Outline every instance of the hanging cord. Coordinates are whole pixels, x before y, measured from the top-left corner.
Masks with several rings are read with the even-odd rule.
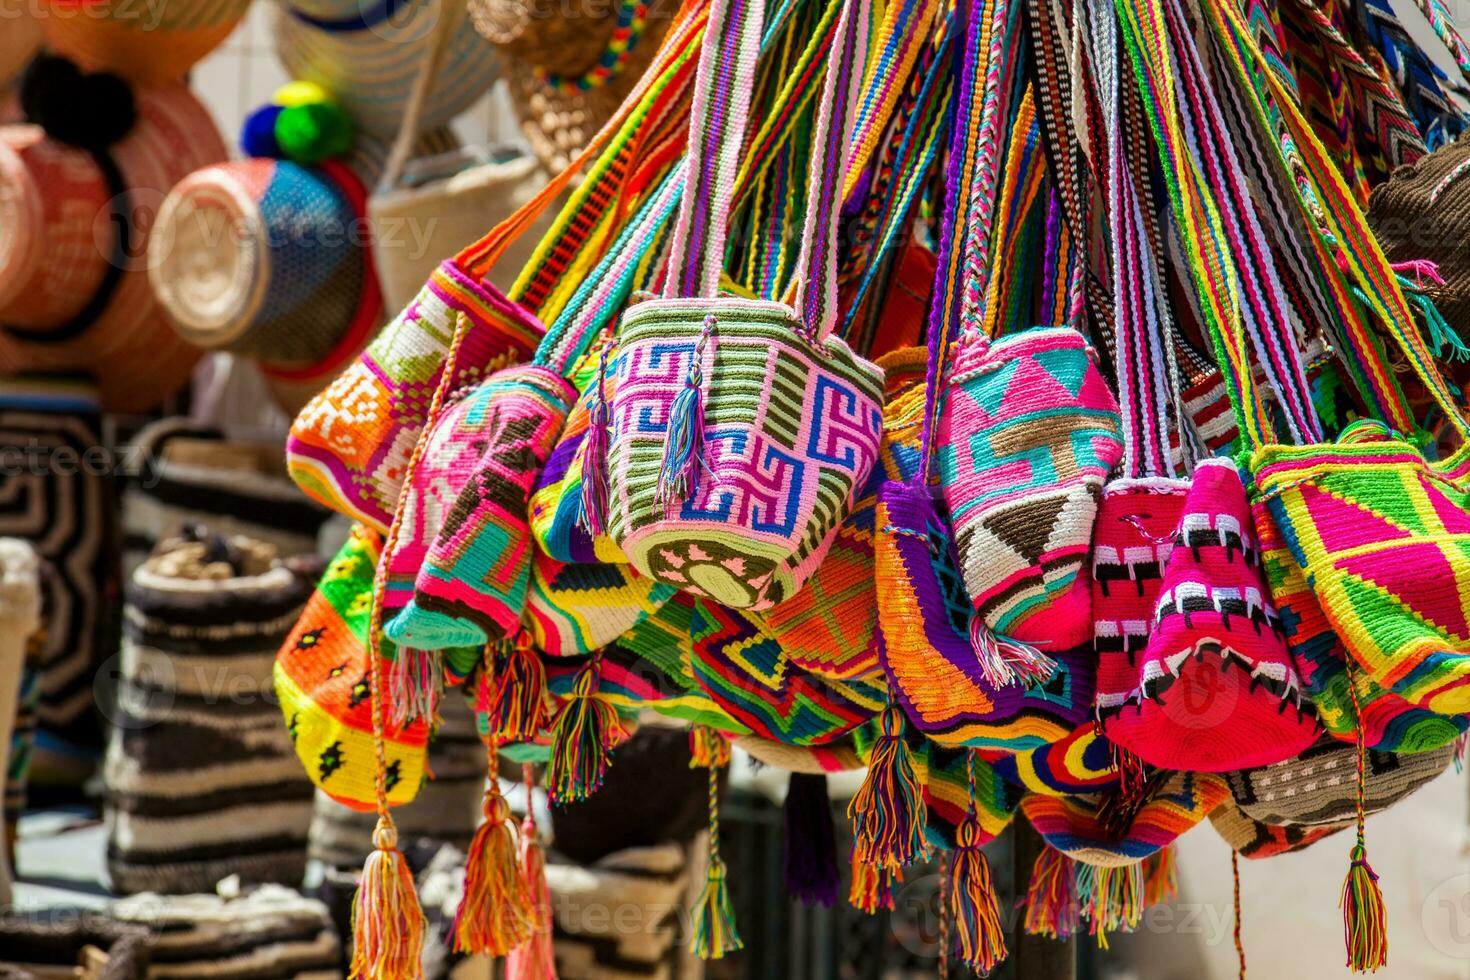
[[[1246,960],[1242,937],[1242,912],[1241,891],[1238,854],[1232,847],[1231,854],[1231,864],[1233,884],[1233,908],[1234,916],[1233,937],[1239,965],[1239,980],[1246,980]]]
[[[1347,965],[1355,972],[1372,972],[1387,964],[1386,909],[1376,874],[1367,862],[1365,835],[1365,792],[1367,748],[1361,722],[1362,716],[1353,668],[1349,666],[1347,676],[1356,722],[1356,841],[1350,853],[1350,867],[1344,882],[1340,902],[1344,918],[1344,937],[1347,950]]]

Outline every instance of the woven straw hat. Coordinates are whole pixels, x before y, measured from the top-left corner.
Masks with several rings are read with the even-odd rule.
[[[372,267],[371,238],[364,215],[365,192],[357,177],[338,163],[310,169],[285,160],[256,159],[213,165],[190,174],[175,186],[163,203],[149,247],[149,274],[158,300],[179,334],[195,345],[251,357],[290,377],[335,373],[363,344],[382,320],[382,304]]]
[[[42,22],[49,48],[68,57],[90,70],[112,72],[137,83],[152,84],[183,79],[186,72],[230,34],[245,14],[250,0],[39,0],[47,5]]]
[[[559,172],[580,152],[616,110],[650,64],[678,5],[670,0],[649,0],[645,22],[622,65],[608,81],[589,88],[549,86],[540,75],[541,71],[573,79],[594,68],[615,37],[620,10],[620,0],[575,0],[560,12],[551,10],[549,0],[469,0],[469,11],[477,29],[499,49],[506,61],[504,73],[523,132],[536,155],[551,172]]]
[[[278,57],[292,78],[318,83],[349,113],[360,130],[386,143],[396,135],[414,80],[423,64],[441,5],[391,0],[383,4],[314,0],[287,0],[274,15],[273,31]],[[421,129],[443,125],[482,96],[499,76],[500,66],[493,47],[477,34],[462,4],[445,4],[441,7],[455,20],[422,113]]]
[[[105,410],[123,412],[147,409],[179,388],[187,379],[199,352],[171,330],[156,302],[146,274],[146,241],[159,204],[175,183],[192,170],[226,158],[227,151],[208,112],[181,83],[171,83],[134,91],[137,120],[127,135],[108,149],[128,194],[115,197],[97,160],[88,152],[50,138],[38,125],[0,126],[0,356],[0,376],[31,372],[88,372],[94,374]],[[109,270],[115,268],[115,284],[99,314],[75,330],[75,319],[108,288]],[[121,206],[128,214],[128,252],[118,261],[115,257]]]
[[[0,32],[0,100],[21,71],[40,46],[42,38],[40,22],[33,14],[29,0],[0,0],[0,24],[4,25]]]

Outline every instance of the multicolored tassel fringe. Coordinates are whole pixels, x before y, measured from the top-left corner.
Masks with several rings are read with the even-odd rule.
[[[724,767],[730,763],[730,742],[724,735],[712,728],[702,725],[693,725],[689,730],[689,743],[691,755],[690,768]]]
[[[1067,855],[1048,845],[1036,858],[1025,898],[1025,915],[1023,926],[1027,933],[1046,936],[1055,939],[1067,939],[1075,933],[1080,923],[1080,912],[1077,893],[1076,870],[1074,863]]]
[[[554,925],[550,890],[545,871],[544,853],[540,844],[534,814],[533,786],[534,782],[532,767],[528,764],[523,766],[524,780],[527,792],[526,815],[521,825],[520,871],[523,892],[528,897],[532,931],[526,941],[510,952],[506,965],[506,980],[557,980],[554,952]]]
[[[969,632],[972,648],[985,680],[994,688],[1001,688],[1016,683],[1031,686],[1047,682],[1056,670],[1056,663],[1032,645],[996,633],[988,627],[980,616],[972,615]]]
[[[742,949],[743,943],[736,928],[733,906],[728,888],[726,867],[720,855],[720,837],[718,815],[718,766],[709,766],[709,859],[706,885],[694,910],[690,950],[702,959],[721,959],[726,953]]]
[[[864,781],[850,803],[848,812],[854,823],[854,859],[864,864],[890,867],[907,865],[928,855],[929,849],[926,837],[927,811],[913,765],[912,752],[904,737],[905,723],[901,711],[890,703],[880,717],[880,732],[872,748]]]
[[[589,402],[589,422],[583,446],[581,497],[581,523],[585,530],[594,537],[606,533],[610,495],[608,475],[608,446],[611,424],[611,411],[605,391],[607,363],[615,342],[609,338],[600,353],[598,370]]]
[[[894,885],[902,882],[902,869],[894,867],[872,865],[859,860],[854,849],[851,860],[851,880],[848,900],[853,907],[869,915],[875,914],[881,909],[892,911],[894,907]]]
[[[474,835],[467,854],[463,893],[454,922],[455,949],[473,955],[504,956],[531,937],[535,914],[531,897],[526,891],[518,861],[520,844],[508,804],[499,787],[496,747],[493,742],[488,746],[489,772],[483,806],[484,820]]]
[[[445,676],[442,658],[437,652],[413,649],[399,648],[395,652],[389,679],[389,700],[392,707],[392,718],[396,727],[404,727],[417,719],[433,726],[437,718],[441,696],[445,686]]]
[[[374,834],[375,849],[367,857],[352,908],[353,950],[350,972],[352,980],[415,980],[421,975],[421,960],[426,922],[419,903],[412,874],[398,846],[397,831],[385,814],[380,818]]]
[[[1089,934],[1095,937],[1099,948],[1108,949],[1108,933],[1118,931],[1131,932],[1141,919],[1141,898],[1143,887],[1142,863],[1134,863],[1119,867],[1101,867],[1079,863],[1076,879],[1081,916],[1089,921]]]
[[[488,673],[482,677],[482,706],[487,713],[489,729],[495,737],[507,742],[521,742],[533,740],[547,724],[547,683],[544,665],[537,654],[527,633],[523,629],[512,642],[503,646],[503,655],[493,658],[496,669],[492,677]]]
[[[556,717],[552,727],[552,744],[547,774],[548,792],[553,804],[563,804],[587,799],[601,787],[611,757],[612,741],[617,723],[616,708],[597,696],[599,660],[595,657],[577,674],[571,695]]]
[[[1143,880],[1142,903],[1144,909],[1150,908],[1163,904],[1176,898],[1178,894],[1177,871],[1177,853],[1175,845],[1171,843],[1148,857],[1143,861]]]
[[[980,848],[981,829],[976,811],[974,761],[973,750],[968,756],[970,783],[970,800],[966,815],[956,829],[956,845],[951,857],[947,901],[954,920],[955,948],[960,958],[967,966],[985,976],[1008,955],[988,858]]]
[[[831,907],[836,903],[840,885],[840,873],[837,864],[836,836],[827,779],[824,774],[791,772],[783,810],[784,833],[783,838],[784,878],[788,893],[805,905]]]
[[[1386,909],[1377,875],[1366,860],[1365,817],[1366,747],[1364,734],[1360,725],[1356,734],[1356,839],[1350,854],[1350,866],[1344,881],[1339,904],[1343,913],[1347,966],[1355,972],[1374,972],[1388,963]],[[1361,709],[1354,680],[1350,670],[1348,687],[1357,717],[1361,718]]]
[[[676,397],[670,411],[667,438],[656,490],[657,503],[667,508],[689,498],[697,491],[699,469],[704,466],[704,425],[702,360],[707,341],[715,326],[716,318],[710,315],[705,318],[703,330],[693,349],[684,386]]]

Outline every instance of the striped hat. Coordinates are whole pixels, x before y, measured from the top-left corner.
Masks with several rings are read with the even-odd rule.
[[[256,159],[217,164],[195,171],[178,183],[164,200],[149,245],[149,275],[160,304],[178,333],[194,345],[254,358],[276,372],[331,375],[361,348],[382,318],[382,305],[372,264],[370,234],[365,215],[365,190],[351,171],[336,162],[308,168],[286,160]]]
[[[403,0],[287,0],[273,15],[272,29],[277,55],[291,78],[317,83],[348,113],[361,131],[388,144],[397,135],[414,81],[426,59],[441,5]],[[442,9],[456,20],[445,46],[438,73],[424,105],[421,127],[427,130],[447,123],[491,89],[501,70],[493,47],[476,33],[462,4],[442,4]]]
[[[95,71],[109,71],[135,82],[150,84],[177,81],[230,34],[244,16],[250,0],[75,0],[44,0],[45,14],[41,19],[49,48]]]
[[[208,112],[182,84],[171,83],[133,90],[137,119],[126,135],[102,153],[116,165],[111,179],[92,152],[60,142],[36,125],[0,126],[0,363],[0,375],[48,372],[93,373],[104,409],[121,413],[147,410],[185,384],[199,352],[171,330],[154,297],[143,261],[154,215],[168,190],[189,172],[227,157],[227,151]]]

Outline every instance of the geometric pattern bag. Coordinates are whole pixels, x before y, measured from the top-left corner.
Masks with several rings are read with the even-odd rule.
[[[786,303],[718,296],[731,196],[749,109],[763,17],[761,4],[713,3],[692,109],[686,189],[673,242],[665,297],[637,304],[625,314],[619,334],[608,467],[610,536],[642,574],[732,607],[764,609],[794,595],[823,558],[876,460],[881,429],[882,373],[831,334],[837,318],[835,275],[837,193],[846,156],[850,94],[862,71],[857,62],[867,24],[865,0],[849,0],[839,21],[812,137],[813,154],[794,308]]]

